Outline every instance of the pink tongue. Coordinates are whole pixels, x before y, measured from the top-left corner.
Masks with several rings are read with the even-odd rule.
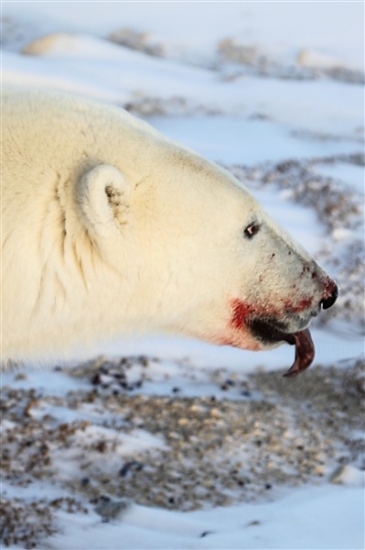
[[[309,367],[312,362],[314,358],[315,352],[314,346],[309,329],[295,333],[292,335],[295,340],[295,359],[294,363],[288,371],[283,375],[286,377],[292,377],[297,375]]]

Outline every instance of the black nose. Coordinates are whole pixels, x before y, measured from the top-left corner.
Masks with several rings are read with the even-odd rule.
[[[338,296],[338,288],[336,284],[335,283],[332,292],[330,296],[322,300],[321,300],[320,304],[322,305],[323,309],[327,309],[333,306],[333,305],[336,301]]]

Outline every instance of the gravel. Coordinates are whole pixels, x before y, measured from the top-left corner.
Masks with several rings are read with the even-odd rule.
[[[25,501],[3,497],[2,505],[6,511],[2,528],[3,544],[27,542],[26,548],[36,545],[39,537],[53,532],[57,528],[52,513],[58,506],[70,513],[95,509],[104,521],[119,517],[131,503],[187,511],[206,506],[218,506],[274,498],[286,487],[295,487],[310,483],[328,483],[331,475],[341,466],[349,465],[360,470],[365,469],[364,442],[358,435],[364,428],[364,361],[358,360],[344,368],[317,366],[293,381],[287,381],[276,372],[262,372],[228,378],[224,370],[211,370],[210,381],[227,396],[218,399],[213,395],[189,398],[175,394],[158,396],[142,394],[146,379],[152,379],[157,358],[141,357],[99,358],[64,371],[63,375],[78,379],[82,387],[61,397],[36,391],[3,387],[1,408],[5,418],[2,441],[2,469],[4,482],[11,487],[28,487],[39,481],[55,483],[62,493],[73,495],[69,499]],[[134,434],[136,430],[151,434],[161,441],[162,445],[124,455],[119,453],[120,437]],[[90,419],[61,422],[54,412],[67,410],[82,418],[87,409]],[[19,521],[22,516],[36,520]],[[36,529],[31,528],[35,521],[40,526]]]

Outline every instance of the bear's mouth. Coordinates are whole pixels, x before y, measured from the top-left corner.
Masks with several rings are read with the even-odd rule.
[[[260,340],[267,343],[274,343],[284,341],[291,345],[295,345],[295,359],[293,364],[289,370],[283,375],[286,377],[292,377],[297,375],[310,366],[313,361],[315,353],[314,345],[308,328],[294,333],[285,332],[285,325],[275,320],[254,318],[249,321],[249,327],[254,336]]]

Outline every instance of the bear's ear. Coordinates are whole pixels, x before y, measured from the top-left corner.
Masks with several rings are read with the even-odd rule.
[[[129,201],[130,185],[126,178],[118,169],[111,165],[102,164],[95,167],[82,176],[78,183],[77,192],[77,199],[85,224],[90,232],[101,237],[110,237],[115,231],[128,223],[129,213]]]

